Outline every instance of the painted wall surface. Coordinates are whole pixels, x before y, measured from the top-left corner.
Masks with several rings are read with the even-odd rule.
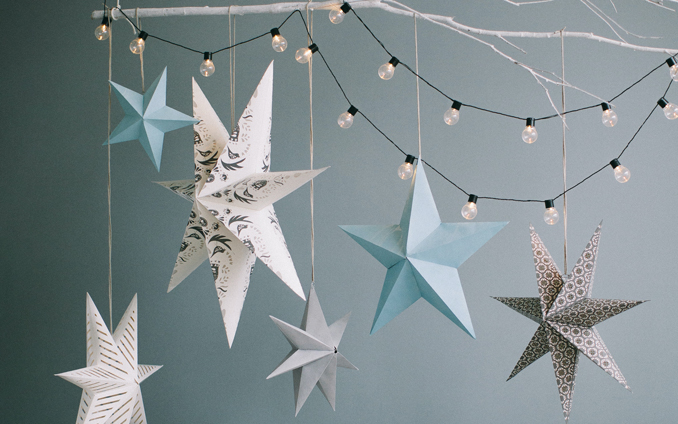
[[[528,229],[531,222],[563,269],[563,223],[548,227],[542,220],[543,204],[480,201],[477,221],[511,221],[506,227],[458,269],[478,339],[472,339],[428,304],[421,300],[373,335],[368,335],[385,275],[384,268],[337,227],[341,224],[396,224],[399,220],[410,185],[395,175],[403,156],[359,116],[348,131],[337,127],[336,118],[349,107],[320,61],[313,66],[314,166],[332,166],[315,180],[315,271],[317,292],[329,323],[353,311],[340,350],[360,371],[339,370],[335,413],[316,389],[295,419],[291,374],[265,380],[290,348],[268,315],[299,325],[305,304],[258,261],[232,350],[228,348],[209,266],[204,264],[171,293],[165,293],[191,205],[152,182],[193,177],[191,127],[166,134],[161,171],[157,172],[137,141],[112,146],[113,319],[117,323],[135,292],[139,296],[139,362],[165,366],[141,385],[149,423],[562,423],[562,414],[550,358],[542,358],[509,382],[505,382],[537,326],[489,296],[537,296],[537,289]],[[103,314],[108,317],[107,160],[106,150],[108,45],[92,37],[96,24],[88,15],[101,4],[93,1],[39,2],[35,0],[2,5],[0,85],[2,136],[0,230],[0,414],[4,423],[73,422],[81,390],[53,375],[85,366],[85,296],[88,291]],[[633,172],[630,182],[618,185],[609,168],[568,194],[568,251],[571,267],[600,221],[604,220],[593,297],[650,301],[597,326],[632,389],[631,394],[586,358],[581,357],[571,423],[673,423],[678,412],[676,352],[677,211],[675,159],[677,122],[668,121],[657,110],[624,155],[622,163]],[[487,196],[547,199],[562,192],[562,128],[558,119],[538,123],[539,141],[529,146],[519,139],[525,123],[462,108],[460,123],[449,128],[441,117],[450,102],[421,85],[422,157],[469,192]],[[529,74],[477,42],[436,25],[418,23],[420,74],[460,101],[521,116],[543,116],[553,112],[543,90]],[[326,12],[314,13],[314,37],[354,104],[407,151],[417,155],[416,80],[401,67],[390,82],[378,79],[377,68],[390,59],[351,14],[339,25],[330,24]],[[239,116],[268,63],[275,58],[271,171],[309,168],[309,68],[294,61],[294,50],[307,44],[300,20],[295,16],[283,29],[290,48],[275,54],[267,37],[237,49],[235,61],[235,116]],[[567,117],[567,181],[576,182],[618,155],[670,82],[666,67],[614,101],[620,122],[612,129],[602,126],[599,108]],[[611,30],[581,2],[557,2],[517,7],[499,0],[407,2],[422,12],[449,15],[467,25],[489,29],[544,31],[590,31],[613,38]],[[664,54],[637,52],[583,39],[565,39],[566,80],[584,90],[608,99],[666,59]],[[216,73],[208,79],[197,74],[202,56],[149,39],[143,61],[147,85],[168,66],[168,106],[191,114],[191,77],[195,77],[226,125],[230,125],[228,54],[215,55]],[[666,47],[677,46],[676,13],[642,2],[597,2],[602,9],[630,31],[662,39],[639,39],[623,34],[630,42]],[[310,287],[310,207],[308,185],[275,204],[276,211],[305,291]],[[228,17],[144,19],[144,30],[203,51],[228,46]],[[398,58],[414,65],[413,19],[374,10],[359,10],[360,15]],[[523,53],[497,39],[484,39],[531,66],[560,73],[561,41],[557,39],[510,39],[528,53]],[[133,35],[130,25],[117,20],[113,29],[113,81],[140,91],[139,58],[127,50]],[[430,170],[426,170],[443,222],[458,222],[466,196]],[[236,17],[236,38],[242,40],[279,26],[284,14]],[[221,1],[123,1],[124,8],[225,4]],[[583,93],[566,91],[568,109],[599,102]],[[113,98],[112,124],[119,122],[124,113]],[[560,88],[548,86],[555,103],[560,105]],[[678,91],[673,86],[666,97],[678,102]]]

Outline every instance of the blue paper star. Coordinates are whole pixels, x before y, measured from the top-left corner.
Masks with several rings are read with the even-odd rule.
[[[422,297],[473,338],[475,336],[457,269],[466,260],[509,222],[465,223],[442,223],[437,210],[422,164],[418,163],[409,196],[399,225],[385,226],[377,225],[339,226],[381,263],[388,268],[371,331],[371,335]]]
[[[153,83],[143,95],[109,81],[125,113],[125,117],[110,135],[110,144],[117,143],[138,139],[159,172],[164,138],[164,133],[190,125],[199,121],[176,110],[166,106],[166,83],[167,67],[163,72]]]

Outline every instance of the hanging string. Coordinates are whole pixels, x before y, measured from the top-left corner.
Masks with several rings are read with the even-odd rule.
[[[112,224],[111,201],[112,197],[111,184],[111,148],[110,143],[111,123],[112,90],[110,82],[108,85],[108,102],[107,125],[107,167],[108,171],[107,184],[108,223],[108,290],[109,312],[109,328],[113,328],[112,313]],[[112,24],[113,20],[109,18],[109,36],[108,81],[112,81]],[[108,9],[109,17],[111,16],[111,10]]]
[[[145,92],[145,78],[144,69],[143,50],[139,53],[140,61],[141,82],[142,92],[142,93]],[[138,12],[138,6],[136,9],[136,26],[140,31],[141,29],[141,24]]]
[[[418,145],[419,157],[421,160],[422,154],[421,128],[420,103],[420,95],[419,78],[415,78],[416,82],[417,107],[418,141]],[[414,23],[414,28],[415,50],[415,66],[417,74],[419,73],[418,43],[417,26],[417,15],[413,13]]]
[[[314,170],[314,142],[313,119],[313,65],[313,58],[312,55],[308,62],[309,82],[309,106],[310,116],[309,120],[310,130],[310,169]],[[315,250],[314,246],[315,242],[314,237],[314,183],[312,178],[310,184],[310,203],[311,225],[311,284],[314,285],[315,281],[315,267],[314,263],[315,255]],[[313,22],[313,12],[309,8],[311,1],[308,1],[306,8],[306,12],[308,24],[308,44],[312,44]]]
[[[235,49],[229,49],[229,70],[230,92],[231,123],[231,133],[235,130],[235,65]],[[229,6],[228,22],[229,26],[229,44],[232,45],[235,39],[235,16],[233,19],[233,25],[231,25],[231,6]]]
[[[566,144],[566,116],[562,115],[562,132],[563,136],[562,141],[562,153],[563,157],[562,161],[563,171],[563,189],[565,194],[563,196],[563,213],[564,235],[564,271],[566,275],[568,273],[567,252],[567,194],[566,196],[567,188],[567,172],[566,174],[567,167]],[[565,81],[565,68],[564,41],[563,32],[565,28],[560,31],[561,39],[561,71],[562,81]],[[565,86],[561,84],[562,111],[566,111],[565,96]]]

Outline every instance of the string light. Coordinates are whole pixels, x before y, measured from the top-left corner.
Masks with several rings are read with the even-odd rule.
[[[334,24],[338,24],[342,22],[346,14],[351,10],[351,6],[345,1],[339,8],[334,8],[330,11],[329,16],[330,21]]]
[[[475,218],[477,214],[477,205],[476,205],[478,198],[475,194],[470,194],[467,203],[462,207],[461,212],[462,217],[468,220],[471,220]]]
[[[627,167],[622,166],[617,158],[616,158],[609,162],[611,166],[614,170],[614,176],[616,180],[620,183],[625,183],[629,181],[630,177],[630,172]]]
[[[199,68],[200,72],[203,76],[208,77],[212,75],[215,71],[215,66],[212,60],[212,53],[208,52],[204,52],[204,59]]]
[[[554,206],[554,201],[552,199],[544,201],[546,209],[544,213],[543,218],[546,224],[550,225],[554,225],[558,222],[559,218],[559,214]]]
[[[388,63],[381,65],[378,70],[378,74],[381,79],[385,80],[389,80],[394,76],[395,67],[399,64],[399,60],[395,57],[391,57]]]
[[[274,28],[269,31],[272,36],[272,47],[274,51],[278,52],[282,52],[286,50],[287,46],[287,41],[280,33],[278,28]]]
[[[338,118],[338,125],[342,128],[346,129],[352,127],[354,117],[358,111],[358,109],[352,105],[351,105],[347,111],[341,114]]]
[[[609,103],[601,103],[601,107],[603,111],[602,116],[602,123],[607,127],[613,127],[617,123],[618,119],[617,115],[610,107]]]
[[[454,101],[450,109],[446,110],[443,116],[444,121],[446,124],[451,126],[457,124],[460,118],[459,111],[462,105],[459,101]]]
[[[657,103],[663,110],[665,115],[669,120],[673,120],[678,118],[678,106],[672,103],[670,103],[662,96]]]
[[[318,51],[318,46],[314,43],[307,47],[301,48],[296,51],[295,56],[296,61],[300,63],[308,63],[314,53]]]
[[[535,118],[526,118],[526,126],[522,133],[522,138],[525,143],[530,144],[534,143],[538,139],[538,135],[537,131],[535,127]]]
[[[137,38],[132,41],[129,46],[130,49],[132,53],[136,54],[140,54],[144,51],[145,45],[145,41],[149,34],[144,31],[140,31],[138,34]]]
[[[397,171],[398,175],[401,179],[406,180],[412,178],[413,174],[413,164],[415,160],[415,156],[407,154],[405,162],[399,166]]]
[[[670,75],[673,80],[678,82],[678,65],[672,56],[666,60],[666,64],[669,66],[670,70]]]
[[[108,39],[110,34],[109,30],[110,22],[108,17],[104,11],[104,16],[100,25],[96,27],[95,31],[94,33],[97,40],[104,40]]]

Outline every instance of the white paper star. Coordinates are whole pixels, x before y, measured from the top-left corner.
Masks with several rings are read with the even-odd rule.
[[[337,350],[351,313],[349,313],[328,327],[313,285],[310,290],[304,315],[300,329],[271,316],[292,347],[292,351],[285,357],[281,363],[267,378],[268,379],[293,370],[296,409],[295,416],[298,414],[313,388],[316,384],[334,410],[336,393],[336,378],[337,366],[355,370],[359,369],[352,364]]]
[[[134,296],[112,336],[88,293],[86,310],[87,324],[87,367],[56,375],[84,389],[83,390],[76,424],[146,424],[146,416],[139,384],[162,366],[138,365],[137,320],[137,295]]]

